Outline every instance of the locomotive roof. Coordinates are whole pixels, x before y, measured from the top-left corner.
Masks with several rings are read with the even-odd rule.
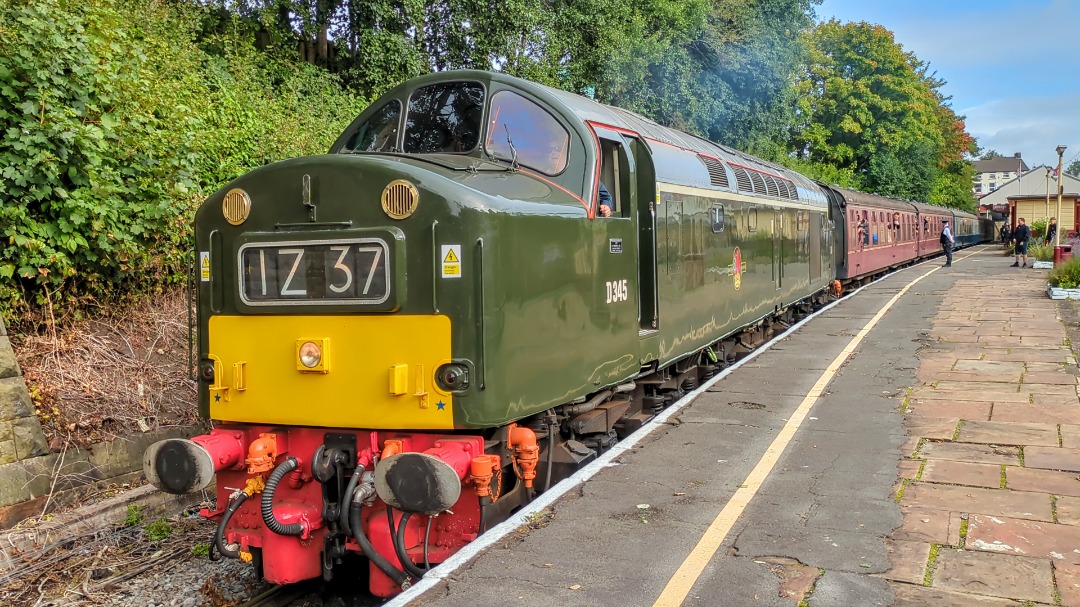
[[[650,145],[653,153],[657,179],[666,182],[789,199],[822,206],[827,204],[824,194],[815,182],[792,170],[696,136],[663,126],[634,112],[603,104],[589,98],[505,74],[478,70],[456,70],[426,75],[409,82],[413,87],[444,81],[473,80],[483,82],[496,82],[525,92],[546,104],[568,120],[573,120],[582,137],[588,141],[592,137],[581,130],[590,122],[599,127],[609,126],[640,134]],[[687,162],[686,153],[696,155],[701,163]]]

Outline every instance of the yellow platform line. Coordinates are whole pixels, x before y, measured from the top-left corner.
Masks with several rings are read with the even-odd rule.
[[[890,299],[837,356],[819,378],[773,441],[759,461],[715,519],[666,585],[653,607],[675,607],[681,605],[707,565],[774,467],[814,405],[837,372],[867,335],[902,296],[916,284],[941,268],[935,267],[913,280]]]

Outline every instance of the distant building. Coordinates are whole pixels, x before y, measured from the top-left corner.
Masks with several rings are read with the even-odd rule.
[[[973,162],[976,174],[973,180],[972,190],[976,197],[984,196],[995,191],[1010,180],[1016,178],[1018,172],[1023,173],[1028,171],[1027,165],[1020,159],[1013,157],[1000,157],[983,160],[978,160]]]
[[[1052,168],[1039,166],[1011,180],[999,185],[995,191],[979,198],[980,211],[995,211],[995,220],[1000,212],[1012,229],[1016,226],[1018,217],[1024,217],[1030,223],[1056,215],[1063,237],[1080,231],[1080,179],[1065,173],[1063,183],[1062,204],[1059,217],[1057,203],[1058,183]]]

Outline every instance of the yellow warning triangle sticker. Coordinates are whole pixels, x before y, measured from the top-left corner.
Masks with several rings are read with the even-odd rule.
[[[209,267],[209,258],[210,257],[206,256],[202,258],[202,267]]]
[[[449,249],[443,263],[455,263],[459,262],[458,258],[455,254],[453,249]]]

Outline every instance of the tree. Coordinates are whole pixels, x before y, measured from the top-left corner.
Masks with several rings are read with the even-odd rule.
[[[988,149],[978,158],[981,160],[987,160],[999,158],[1004,158],[1005,156],[992,149]]]
[[[882,26],[863,23],[842,23],[832,20],[805,34],[809,62],[795,84],[797,102],[789,139],[795,159],[805,162],[829,165],[855,176],[855,187],[879,193],[965,208],[975,208],[971,194],[960,196],[956,184],[965,182],[970,191],[971,170],[962,159],[976,149],[964,126],[963,118],[955,114],[939,90],[945,83],[930,72],[927,65],[894,41],[893,34]]]
[[[1080,159],[1076,160],[1073,160],[1064,171],[1068,175],[1075,177],[1080,178]]]

